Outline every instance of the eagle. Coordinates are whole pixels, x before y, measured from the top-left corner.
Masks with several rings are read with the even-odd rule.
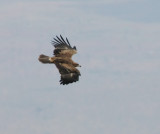
[[[52,45],[56,48],[53,51],[53,57],[50,57],[43,54],[40,55],[38,59],[41,63],[51,63],[55,64],[55,65],[59,71],[60,75],[60,84],[66,85],[71,83],[76,82],[79,80],[80,72],[76,67],[81,67],[80,65],[72,60],[72,56],[77,53],[77,51],[76,46],[71,46],[67,38],[65,40],[60,34],[59,38],[57,35],[56,38],[53,38]]]

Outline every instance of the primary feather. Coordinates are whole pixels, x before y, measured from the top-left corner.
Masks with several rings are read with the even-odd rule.
[[[54,39],[52,42],[52,43],[55,48],[53,52],[54,56],[52,57],[46,56],[42,54],[39,57],[39,61],[43,63],[54,63],[58,69],[60,74],[61,74],[60,84],[64,84],[63,85],[75,82],[79,80],[80,72],[76,67],[81,66],[77,63],[76,63],[71,59],[73,55],[77,53],[76,47],[71,47],[71,46],[67,38],[64,41],[64,39],[60,34],[60,37],[56,36],[57,37],[52,39]]]
[[[73,47],[72,48],[67,38],[66,37],[66,42],[60,34],[60,37],[56,36],[58,38],[52,38],[55,40],[52,41],[52,45],[53,44],[55,48],[53,52],[53,54],[57,57],[70,57],[71,59],[72,55],[73,55],[77,53],[76,47],[75,46]]]

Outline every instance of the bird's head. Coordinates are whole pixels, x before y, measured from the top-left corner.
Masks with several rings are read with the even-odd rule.
[[[77,67],[81,67],[81,64],[80,66],[79,63]]]

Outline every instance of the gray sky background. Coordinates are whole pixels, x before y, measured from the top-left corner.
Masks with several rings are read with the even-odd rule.
[[[6,0],[0,3],[0,63],[0,134],[85,134],[159,134],[160,132],[160,72],[160,17],[159,0],[76,0],[78,1],[70,0],[18,0],[10,1]],[[54,65],[44,65],[38,62],[37,58],[41,53],[52,56],[53,47],[51,43],[52,38],[60,34],[68,38],[71,44],[76,46],[79,53],[72,58],[82,66],[80,69],[82,75],[79,82],[65,86],[58,85],[60,76]]]

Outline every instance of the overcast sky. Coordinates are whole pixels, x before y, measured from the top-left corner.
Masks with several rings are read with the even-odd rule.
[[[0,133],[3,134],[160,134],[160,53],[160,0],[20,0],[10,1],[6,0],[0,3]],[[78,63],[83,67],[79,68],[81,75],[79,82],[64,86],[59,84],[60,76],[55,66],[50,64],[41,64],[37,59],[40,54],[44,54],[52,56],[53,48],[51,41],[54,36],[61,35],[68,38],[71,44],[76,46],[78,50],[78,54],[73,57],[74,61]]]

